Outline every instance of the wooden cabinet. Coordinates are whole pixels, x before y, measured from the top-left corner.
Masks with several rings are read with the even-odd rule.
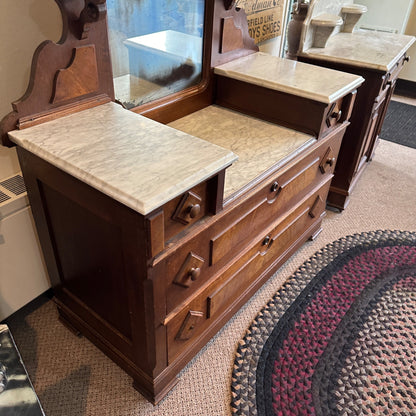
[[[177,373],[264,282],[306,239],[313,238],[320,232],[322,219],[325,214],[325,203],[342,138],[348,123],[339,121],[327,130],[325,136],[316,140],[284,164],[276,163],[264,178],[239,197],[224,206],[222,199],[224,170],[146,215],[140,214],[20,147],[18,151],[49,272],[61,320],[89,338],[133,377],[135,387],[152,402],[158,402],[176,382]]]
[[[351,124],[345,135],[328,197],[328,205],[341,210],[345,209],[348,204],[350,196],[359,178],[367,164],[371,160],[378,142],[379,136],[390,99],[393,93],[396,81],[403,65],[409,59],[404,53],[392,64],[392,68],[389,72],[367,68],[363,65],[359,67],[305,56],[298,56],[300,61],[360,75],[366,80],[358,90],[354,107],[350,120]]]
[[[357,89],[363,81],[361,77],[293,63],[266,54],[258,55],[249,34],[245,13],[222,0],[207,3],[203,66],[205,77],[198,88],[146,105],[150,113],[169,112],[166,119],[173,120],[214,104],[234,109],[269,126],[280,125],[279,132],[268,138],[269,147],[264,147],[255,128],[243,149],[256,169],[253,176],[245,177],[245,167],[236,173],[245,180],[224,201],[226,168],[237,159],[232,151],[198,138],[198,130],[191,136],[131,112],[113,103],[112,76],[109,66],[105,7],[101,0],[95,0],[87,4],[79,18],[66,1],[60,5],[65,17],[70,23],[59,48],[50,48],[48,43],[37,49],[29,91],[0,125],[2,136],[7,133],[16,144],[35,220],[53,288],[60,319],[75,331],[82,333],[132,376],[136,388],[153,403],[159,402],[177,381],[177,374],[208,341],[253,294],[306,240],[315,238],[321,230],[327,196],[344,134],[347,129]],[[238,57],[252,60],[262,71],[242,74],[250,79],[238,79],[216,72],[227,63],[236,63]],[[97,64],[96,84],[103,88],[91,92],[89,77],[77,78],[77,68],[85,68]],[[226,121],[233,143],[241,140],[238,122],[232,117]],[[60,84],[57,75],[72,61],[74,50],[80,52],[77,63]],[[63,97],[60,103],[51,102],[50,97],[56,93]],[[273,153],[269,149],[283,146],[291,150]],[[264,86],[264,68],[268,77],[273,66],[272,77]],[[218,128],[214,135],[225,135]],[[228,30],[231,24],[239,30]]]

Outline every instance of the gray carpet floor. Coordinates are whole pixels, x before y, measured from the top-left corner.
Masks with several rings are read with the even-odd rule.
[[[392,100],[389,105],[380,135],[382,139],[397,143],[409,147],[416,148],[416,106]]]
[[[285,280],[289,278],[302,263],[325,245],[341,237],[358,232],[383,229],[416,231],[416,150],[390,142],[382,140],[376,150],[375,157],[364,172],[354,191],[348,208],[340,213],[328,211],[323,224],[323,231],[316,241],[306,243],[280,269],[197,355],[180,374],[180,381],[158,406],[151,405],[132,387],[131,380],[123,371],[85,338],[76,337],[58,321],[56,309],[51,301],[47,300],[31,307],[26,314],[17,314],[9,323],[13,334],[33,383],[47,416],[99,416],[150,415],[173,416],[218,416],[230,414],[230,379],[236,347],[255,316],[275,293]]]

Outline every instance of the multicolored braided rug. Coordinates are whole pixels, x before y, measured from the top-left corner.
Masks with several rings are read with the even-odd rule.
[[[416,415],[416,233],[399,231],[375,231],[348,236],[330,244],[318,252],[297,271],[258,315],[239,344],[235,360],[232,379],[232,413],[239,415],[277,415],[281,416],[300,415]]]

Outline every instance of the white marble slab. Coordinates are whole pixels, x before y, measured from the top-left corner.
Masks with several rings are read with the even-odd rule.
[[[351,33],[340,32],[330,37],[325,48],[310,48],[299,54],[301,56],[315,58],[331,62],[341,63],[383,71],[389,71],[393,68],[397,61],[409,48],[415,40],[415,37],[406,35],[358,30]]]
[[[239,156],[239,160],[226,170],[224,196],[228,198],[249,184],[269,169],[281,165],[298,154],[303,149],[317,141],[310,135],[286,128],[224,108],[213,105],[171,123],[170,126],[196,136],[215,144],[229,149]]]
[[[109,103],[23,130],[16,130],[9,133],[11,140],[32,153],[142,214],[147,214],[188,189],[201,182],[228,166],[238,158],[233,152],[166,126],[129,111],[114,103]]]
[[[364,80],[362,77],[351,74],[291,60],[285,59],[260,52],[235,60],[217,67],[214,70],[216,74],[279,91],[292,94],[325,103],[330,103],[334,101],[360,86]]]

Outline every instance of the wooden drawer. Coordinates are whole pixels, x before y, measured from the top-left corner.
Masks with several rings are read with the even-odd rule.
[[[320,221],[325,209],[325,202],[330,182],[330,177],[327,182],[317,191],[306,198],[299,204],[282,220],[272,225],[268,231],[256,237],[252,246],[242,252],[235,262],[227,268],[225,272],[217,274],[213,282],[206,288],[193,296],[181,310],[172,312],[165,320],[168,341],[168,359],[170,363],[202,334],[219,319],[254,285],[261,275],[283,260],[292,249],[297,240],[309,229],[315,224]]]
[[[224,170],[213,177],[197,185],[186,192],[170,201],[153,213],[147,216],[147,230],[149,238],[150,251],[149,256],[153,257],[164,250],[166,242],[187,229],[192,225],[202,218],[208,215],[214,215],[221,211],[223,207]]]
[[[305,197],[309,193],[317,189],[332,176],[345,126],[341,126],[312,148],[306,155],[299,160],[282,168],[264,180],[252,197],[239,203],[240,210],[234,206],[228,207],[212,221],[204,221],[199,232],[187,241],[178,241],[177,248],[173,249],[166,256],[162,256],[154,263],[155,273],[165,276],[165,284],[169,293],[166,306],[168,314],[191,295],[202,287],[218,270],[229,262],[231,258],[243,250],[252,243],[253,236],[269,227],[269,224],[285,216],[290,209]]]
[[[409,58],[405,53],[395,64],[393,68],[387,74],[385,81],[383,85],[383,89],[384,89],[388,86],[393,86],[397,79],[401,70],[406,62],[410,59]]]
[[[330,104],[328,106],[323,117],[323,120],[320,132],[320,136],[324,136],[330,133],[332,129],[341,123],[349,120],[351,116],[352,111],[356,96],[356,90],[346,96],[341,98]]]

